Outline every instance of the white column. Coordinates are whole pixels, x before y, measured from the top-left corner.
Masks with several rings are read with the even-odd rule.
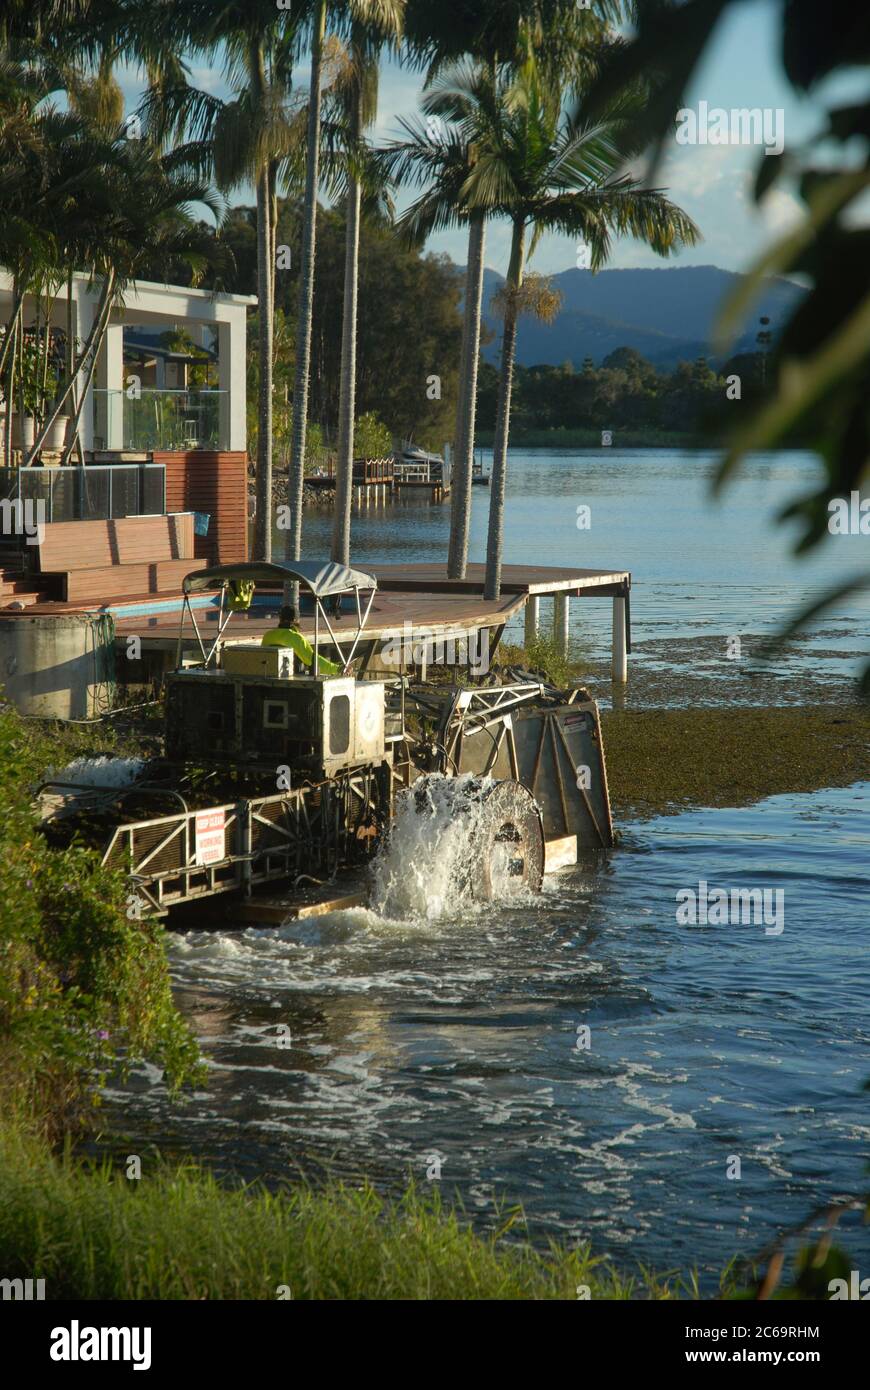
[[[73,289],[74,304],[73,319],[73,332],[77,342],[76,350],[80,351],[89,336],[93,322],[96,301],[88,292],[87,286],[74,280]],[[94,422],[93,382],[86,395],[80,416],[79,433],[83,451],[93,450]],[[76,387],[76,393],[80,398],[83,382],[83,374],[79,372]],[[70,414],[72,414],[72,405],[70,401]]]
[[[625,597],[613,597],[612,657],[612,681],[624,684],[627,680],[627,661]]]
[[[245,311],[242,306],[231,318],[218,324],[219,388],[225,394],[221,397],[219,449],[242,452],[246,449],[246,381],[245,358]]]
[[[95,376],[98,393],[95,416],[96,420],[94,435],[103,439],[102,448],[120,451],[124,446],[124,411],[126,404],[124,393],[123,349],[123,324],[109,322],[98,356]]]
[[[537,636],[539,625],[539,596],[529,596],[526,603],[525,612],[525,642],[527,646]]]
[[[554,641],[561,651],[567,651],[569,631],[569,602],[567,593],[556,593],[553,599],[553,631]]]

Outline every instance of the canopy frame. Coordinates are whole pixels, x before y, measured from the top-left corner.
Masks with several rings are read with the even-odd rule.
[[[209,669],[234,611],[230,606],[224,614],[225,593],[232,581],[246,580],[253,583],[255,589],[258,582],[284,583],[291,579],[311,591],[315,604],[315,622],[313,656],[314,675],[318,674],[320,647],[320,619],[325,624],[342,666],[342,673],[346,674],[354,657],[373,604],[377,586],[374,576],[336,565],[314,568],[310,562],[301,562],[297,565],[281,565],[268,562],[246,562],[234,565],[217,566],[192,572],[185,577],[182,585],[183,601],[176,650],[176,669],[181,670],[185,619],[189,613],[202,658],[203,669]],[[347,656],[329,620],[321,599],[339,597],[348,592],[353,593],[356,606],[357,628]],[[191,593],[203,592],[220,586],[218,631],[207,653],[190,600]],[[368,591],[368,600],[363,612],[360,593]]]

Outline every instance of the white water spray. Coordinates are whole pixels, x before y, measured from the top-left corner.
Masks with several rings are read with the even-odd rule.
[[[434,773],[425,778],[425,790],[419,784],[397,794],[394,823],[374,862],[371,906],[382,916],[402,920],[410,918],[436,920],[448,914],[458,914],[471,899],[469,882],[478,851],[474,844],[474,832],[487,812],[479,794],[482,785],[491,781],[468,773],[456,778]]]
[[[56,776],[61,782],[85,786],[96,786],[108,788],[121,788],[132,784],[140,775],[145,765],[144,759],[103,756],[77,758],[64,767],[60,772],[50,769],[47,775]]]
[[[459,913],[472,902],[516,898],[539,886],[544,857],[540,815],[530,794],[519,784],[468,773],[454,778],[435,773],[424,777],[397,798],[396,813],[389,836],[374,862],[372,905],[382,915],[396,919],[432,920]]]

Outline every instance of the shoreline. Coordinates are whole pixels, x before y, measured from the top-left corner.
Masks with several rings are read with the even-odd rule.
[[[870,706],[817,706],[719,707],[602,712],[602,724],[610,790],[615,821],[646,819],[704,807],[740,808],[776,795],[808,793],[870,781]]]
[[[95,1164],[85,1157],[62,1157],[7,1121],[0,1128],[0,1197],[9,1222],[0,1221],[0,1251],[7,1274],[37,1270],[49,1286],[48,1298],[276,1299],[289,1287],[293,1298],[445,1298],[465,1286],[464,1298],[575,1299],[578,1284],[588,1284],[593,1299],[700,1298],[690,1269],[660,1273],[633,1265],[629,1248],[618,1260],[599,1260],[589,1246],[542,1250],[522,1227],[505,1240],[475,1231],[460,1208],[415,1185],[385,1196],[362,1178],[346,1183],[296,1181],[274,1194],[258,1183],[241,1190],[192,1155],[142,1155],[142,1181],[131,1184],[124,1167],[130,1149],[113,1129],[91,1134],[102,1153]],[[774,795],[844,786],[870,778],[870,705],[845,702],[846,688],[836,687],[838,698],[818,704],[730,707],[611,709],[601,713],[614,817],[620,824],[707,806],[745,806]],[[72,757],[157,751],[160,741],[159,715],[118,715],[119,728],[41,728],[37,756],[51,755],[57,766]],[[758,1273],[750,1264],[723,1263],[718,1289],[703,1297],[716,1300],[756,1294]],[[67,1214],[73,1210],[91,1214],[67,1237]],[[124,1154],[113,1163],[111,1153],[118,1141]],[[145,1258],[159,1248],[166,1258]]]

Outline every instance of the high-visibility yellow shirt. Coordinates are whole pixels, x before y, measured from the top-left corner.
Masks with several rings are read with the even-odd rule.
[[[314,654],[313,647],[303,635],[296,628],[283,628],[279,627],[264,634],[260,645],[273,645],[291,648],[307,668],[311,670]],[[337,675],[341,673],[342,667],[322,656],[318,654],[318,668],[321,675]]]

